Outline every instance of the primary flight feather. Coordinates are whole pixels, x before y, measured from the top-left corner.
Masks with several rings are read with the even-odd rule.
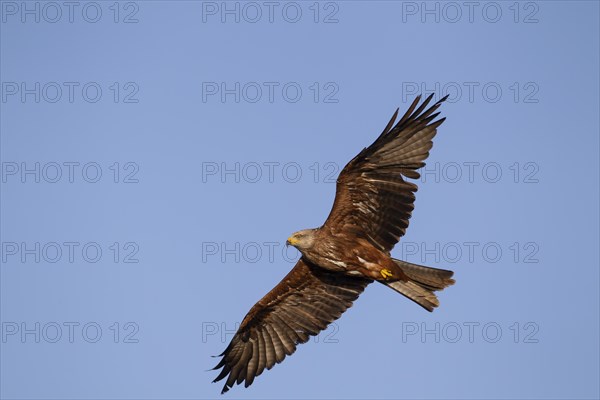
[[[420,104],[420,96],[415,99],[402,118],[395,124],[398,110],[373,144],[363,150],[346,165],[338,177],[334,204],[326,222],[320,228],[298,231],[289,237],[286,244],[294,246],[303,254],[294,267],[282,281],[251,308],[214,369],[222,368],[214,382],[227,378],[221,393],[227,392],[233,385],[243,383],[247,387],[264,371],[283,361],[285,357],[295,352],[297,346],[323,330],[349,308],[367,286],[374,281],[382,283],[407,297],[429,311],[440,305],[435,292],[453,284],[452,271],[421,266],[392,258],[389,252],[405,233],[413,209],[417,185],[404,179],[420,177],[418,169],[423,167],[432,147],[432,140],[445,118],[437,119],[437,110],[447,96],[427,109],[433,94]]]

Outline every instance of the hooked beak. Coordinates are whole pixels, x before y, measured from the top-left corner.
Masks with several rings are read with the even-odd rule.
[[[294,246],[297,242],[295,238],[291,237],[289,237],[286,241],[286,246],[290,246],[290,245]]]

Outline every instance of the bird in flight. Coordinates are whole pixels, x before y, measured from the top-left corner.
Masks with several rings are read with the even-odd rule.
[[[435,293],[454,283],[452,271],[427,267],[392,258],[389,252],[405,233],[414,204],[417,185],[404,178],[417,179],[432,146],[432,139],[445,118],[435,119],[440,113],[436,111],[447,96],[427,108],[432,99],[433,93],[420,105],[421,96],[417,97],[401,119],[395,125],[398,109],[374,143],[364,149],[345,166],[337,179],[336,194],[332,209],[325,223],[319,228],[297,231],[288,238],[286,244],[296,247],[302,256],[287,276],[251,308],[214,369],[223,368],[213,382],[227,378],[221,393],[225,393],[235,384],[251,385],[256,377],[294,353],[298,344],[304,343],[323,330],[349,308],[368,285],[376,281],[400,293],[430,312],[440,305]]]

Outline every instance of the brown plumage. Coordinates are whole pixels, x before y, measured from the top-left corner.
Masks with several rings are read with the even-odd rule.
[[[425,165],[438,126],[442,124],[444,118],[434,121],[438,114],[437,109],[447,96],[426,110],[433,94],[419,106],[420,96],[416,98],[399,122],[394,125],[398,110],[375,142],[363,150],[345,166],[337,180],[336,197],[330,214],[323,226],[294,233],[287,241],[301,252],[302,256],[295,266],[281,282],[250,309],[230,343],[221,355],[222,359],[214,369],[223,368],[214,382],[227,378],[222,393],[227,392],[233,385],[245,382],[246,388],[266,369],[270,369],[296,350],[296,346],[322,331],[352,305],[367,285],[375,280],[395,290],[430,311],[440,304],[434,292],[453,284],[452,271],[426,267],[391,258],[390,251],[405,233],[413,209],[417,185],[406,181],[403,177],[416,179],[420,176],[417,170]]]

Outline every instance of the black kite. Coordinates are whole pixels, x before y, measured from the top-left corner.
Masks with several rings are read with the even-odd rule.
[[[419,178],[418,169],[423,167],[432,147],[432,139],[445,118],[434,121],[440,112],[435,112],[447,96],[424,111],[432,98],[432,94],[418,107],[420,96],[416,98],[399,122],[394,125],[398,110],[378,138],[347,164],[338,177],[335,200],[329,216],[322,227],[295,232],[286,242],[301,251],[302,256],[295,266],[281,282],[250,309],[215,369],[223,368],[214,382],[228,377],[221,393],[227,392],[234,384],[245,382],[246,388],[266,369],[270,369],[296,350],[298,344],[307,342],[310,336],[316,335],[344,313],[371,282],[377,281],[395,290],[431,312],[440,304],[434,292],[453,284],[452,271],[437,269],[413,264],[392,258],[390,252],[406,231],[414,204],[417,186],[403,178]]]

